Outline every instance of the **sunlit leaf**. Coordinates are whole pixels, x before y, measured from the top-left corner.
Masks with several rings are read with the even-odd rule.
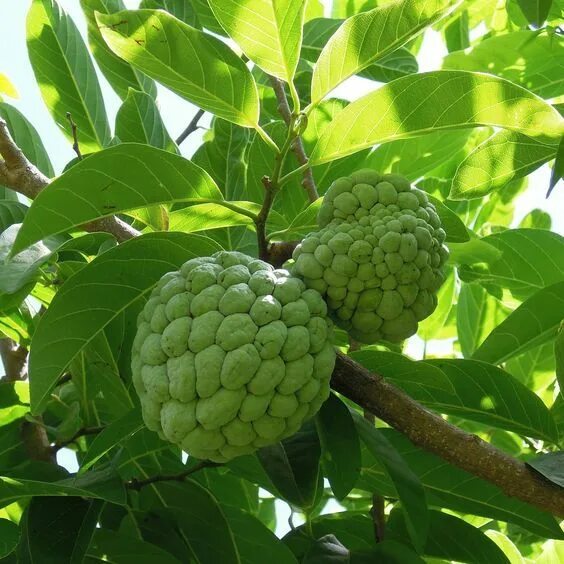
[[[306,2],[291,0],[208,0],[217,19],[229,35],[241,48],[248,57],[267,73],[289,82],[293,79],[299,58],[302,36],[302,27]]]
[[[45,236],[63,232],[97,218],[108,216],[119,212],[154,204],[208,200],[222,200],[221,193],[211,178],[205,171],[182,157],[149,146],[137,144],[121,144],[100,152],[79,163],[60,176],[45,188],[34,201],[27,214],[13,249],[15,253]]]
[[[79,144],[82,151],[88,153],[99,150],[109,142],[110,133],[101,91],[90,57],[80,34],[74,23],[55,0],[33,0],[27,19],[27,43],[30,61],[46,105],[57,124],[71,142],[74,136],[66,113],[70,113],[77,126]]]
[[[326,44],[316,63],[312,83],[312,103],[316,104],[343,81],[380,58],[390,53],[414,37],[445,15],[456,3],[449,0],[401,0],[371,11],[353,16],[344,22]]]
[[[528,91],[506,80],[484,74],[461,71],[434,71],[398,79],[359,99],[347,106],[324,131],[310,156],[312,164],[318,164],[342,157],[379,143],[415,136],[438,130],[489,125],[509,129],[535,137],[540,135],[558,139],[564,131],[564,120],[553,107]]]
[[[97,14],[97,20],[103,37],[113,52],[176,93],[202,108],[228,120],[246,127],[254,127],[258,124],[259,104],[256,86],[250,72],[240,58],[220,40],[191,27],[163,11],[155,10],[121,11],[111,15]]]

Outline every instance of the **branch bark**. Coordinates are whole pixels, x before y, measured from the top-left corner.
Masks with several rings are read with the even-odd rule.
[[[270,80],[278,102],[278,110],[287,125],[290,124],[292,115],[282,81],[275,77],[269,76]],[[302,185],[306,191],[310,202],[313,202],[319,198],[316,185],[311,167],[308,167],[303,174]],[[300,165],[304,165],[308,163],[308,159],[301,137],[297,137],[292,145],[292,149]]]
[[[179,136],[176,140],[176,144],[179,145],[192,133],[197,130],[199,121],[206,111],[199,109],[191,120],[186,128]]]
[[[27,375],[27,358],[28,352],[25,347],[17,345],[15,342],[8,338],[2,338],[0,341],[0,356],[5,372],[5,380],[9,382],[24,380]]]
[[[429,411],[384,379],[381,375],[373,373],[339,352],[331,383],[333,389],[342,394],[404,434],[412,443],[439,456],[444,460],[499,487],[506,495],[514,497],[560,517],[564,517],[564,489],[550,482],[520,461],[510,456],[474,435],[466,432],[446,421],[441,417]]]
[[[0,183],[13,190],[31,199],[35,198],[51,181],[42,173],[28,160],[23,152],[16,144],[11,136],[6,122],[0,118],[0,155],[4,158],[0,162]],[[111,233],[120,243],[140,234],[137,230],[118,218],[111,216],[91,222],[83,226],[85,230],[93,232],[103,231]]]

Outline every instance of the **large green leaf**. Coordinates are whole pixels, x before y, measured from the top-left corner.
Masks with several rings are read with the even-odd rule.
[[[139,10],[135,11],[124,11],[110,15],[97,14],[97,19],[104,39],[116,54],[176,93],[202,108],[228,120],[246,127],[256,127],[259,116],[259,105],[257,89],[251,74],[241,59],[220,40],[193,28],[163,11],[157,10]]]
[[[55,176],[49,157],[42,141],[38,133],[34,127],[21,112],[9,104],[0,102],[0,117],[6,121],[11,135],[15,142],[25,155],[29,161],[33,163],[39,170],[49,177]]]
[[[294,435],[274,445],[262,448],[257,453],[260,463],[278,490],[286,500],[292,504],[307,510],[313,508],[318,500],[318,492],[321,478],[319,468],[321,450],[318,436],[315,427],[312,422],[308,422]]]
[[[388,82],[397,78],[416,72],[418,68],[416,57],[408,49],[402,47],[378,59],[367,67],[358,71],[359,76],[383,82]],[[341,25],[343,20],[328,18],[316,18],[307,22],[304,26],[304,33],[301,56],[311,62],[316,62],[323,49],[331,37]]]
[[[404,390],[412,397],[426,406],[441,413],[457,416],[492,426],[510,430],[524,435],[543,439],[553,442],[558,442],[558,432],[548,409],[534,393],[509,374],[498,368],[483,362],[459,359],[440,359],[416,362],[396,353],[377,351],[354,352],[353,357],[366,367],[382,374]]]
[[[14,245],[13,254],[46,236],[63,232],[93,220],[120,212],[154,204],[207,200],[222,200],[221,193],[209,175],[199,167],[180,156],[145,145],[135,144],[121,144],[100,152],[80,162],[56,179],[37,196],[29,210]]]
[[[196,150],[191,160],[208,172],[220,188],[227,200],[252,199],[246,193],[245,179],[246,165],[244,155],[249,143],[249,131],[228,121],[217,118],[213,121],[212,129],[206,134],[205,142]]]
[[[87,550],[88,562],[110,562],[122,564],[153,564],[157,562],[160,564],[178,564],[179,560],[174,557],[168,552],[151,543],[125,533],[121,533],[104,528],[97,528],[94,534],[92,541]]]
[[[459,293],[457,305],[457,326],[459,343],[464,357],[469,358],[492,330],[506,317],[506,310],[498,300],[490,294],[480,284],[467,284],[463,283]]]
[[[358,433],[348,408],[336,395],[332,394],[322,406],[316,418],[316,423],[322,450],[321,462],[334,494],[337,499],[344,499],[354,487],[360,471],[360,443]]]
[[[201,236],[176,233],[155,233],[138,237],[102,254],[69,279],[59,290],[47,311],[42,317],[33,337],[30,359],[31,409],[33,413],[40,413],[59,375],[79,351],[86,345],[115,317],[141,296],[148,292],[163,274],[176,269],[185,261],[196,256],[207,256],[218,250],[218,245],[211,240]]]
[[[14,200],[0,200],[0,233],[12,225],[17,224],[22,222],[24,218],[28,208],[26,205]]]
[[[27,42],[30,61],[44,100],[52,116],[67,138],[72,141],[73,137],[67,114],[70,113],[77,126],[79,146],[84,154],[99,150],[110,141],[110,132],[100,87],[97,80],[95,70],[80,34],[73,21],[60,7],[55,0],[33,0],[27,19]]]
[[[118,111],[116,118],[116,135],[121,142],[132,142],[145,144],[172,152],[177,154],[178,148],[170,136],[163,122],[159,111],[153,98],[146,93],[130,89],[126,98]]]
[[[521,354],[551,339],[556,335],[558,328],[564,317],[564,280],[542,289],[534,294],[524,302],[488,335],[486,339],[474,353],[473,358],[494,364],[500,364],[513,357]]]
[[[505,130],[496,133],[472,151],[459,166],[453,179],[449,199],[466,199],[483,197],[489,193],[504,186],[509,182],[526,176],[546,162],[554,158],[558,147],[558,141],[549,139],[545,142],[517,132]]]
[[[17,524],[7,519],[2,518],[0,521],[0,558],[3,559],[15,550],[20,538],[20,529]]]
[[[502,550],[478,528],[470,524],[464,520],[453,515],[432,509],[429,513],[429,535],[423,552],[426,556],[438,558],[449,561],[464,562],[471,564],[487,563],[492,564],[509,564],[509,560]],[[386,530],[388,538],[403,541],[407,534],[405,510],[396,507],[391,513],[388,520]]]
[[[141,0],[139,7],[141,9],[161,9],[168,12],[180,20],[196,28],[201,28],[194,6],[195,2],[192,0]]]
[[[157,94],[155,82],[141,72],[135,69],[128,63],[113,53],[104,40],[96,21],[95,12],[110,14],[123,10],[125,7],[122,0],[79,0],[88,24],[88,40],[91,51],[101,71],[120,98],[124,100],[128,94],[129,88],[146,92],[154,98]]]
[[[370,453],[381,463],[393,484],[405,513],[408,534],[414,546],[421,552],[426,542],[429,526],[429,517],[425,492],[419,479],[410,466],[381,432],[382,431],[355,412],[352,413],[360,436]]]
[[[383,429],[382,432],[421,480],[425,489],[429,505],[482,516],[519,525],[525,529],[543,537],[564,539],[564,535],[556,519],[551,515],[515,498],[505,495],[499,488],[456,467],[449,464],[437,456],[416,447],[400,433],[391,429]],[[363,466],[360,480],[357,487],[370,492],[378,492],[385,496],[397,497],[397,492],[381,464],[365,449],[363,453]]]
[[[561,95],[564,82],[564,39],[557,34],[541,33],[523,30],[505,34],[496,35],[482,41],[467,52],[459,51],[447,55],[443,61],[443,69],[453,69],[486,72],[503,77],[530,90],[545,99]]]
[[[316,104],[342,82],[370,64],[395,50],[446,14],[456,2],[448,0],[402,0],[367,12],[353,16],[344,22],[326,44],[315,65],[312,83],[312,103]]]
[[[553,1],[554,0],[516,0],[527,20],[536,27],[541,27],[546,20],[550,11]]]
[[[310,161],[314,165],[340,158],[376,144],[421,135],[432,131],[488,125],[505,128],[526,134],[533,137],[544,136],[557,139],[564,131],[564,120],[552,106],[528,91],[506,80],[485,74],[462,71],[435,71],[410,76],[396,80],[348,105],[323,132],[310,157]]]
[[[519,299],[525,299],[533,294],[538,290],[564,280],[564,238],[556,233],[541,229],[511,229],[487,236],[480,240],[497,249],[503,253],[499,259],[488,263],[487,265],[467,266],[462,267],[459,271],[462,278],[467,281],[477,281],[483,284],[492,284],[507,288]]]
[[[229,35],[252,61],[269,74],[289,82],[293,79],[299,59],[305,6],[306,2],[293,0],[208,0],[216,18]]]
[[[75,564],[82,562],[95,529],[98,516],[103,504],[98,500],[86,500],[79,497],[36,497],[31,499],[23,518],[25,522],[24,529],[26,538],[21,538],[27,548],[31,562],[43,562],[47,563],[64,562]]]

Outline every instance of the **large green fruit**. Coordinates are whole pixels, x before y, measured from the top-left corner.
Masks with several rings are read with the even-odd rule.
[[[276,442],[295,433],[306,419],[314,415],[329,395],[329,382],[335,360],[335,352],[330,340],[332,323],[326,316],[327,308],[320,294],[285,270],[275,270],[266,263],[236,252],[219,252],[210,257],[200,257],[186,262],[179,271],[168,273],[161,278],[139,316],[137,334],[133,344],[132,363],[133,381],[141,402],[144,420],[147,426],[195,457],[222,462]]]
[[[381,174],[369,169],[363,169],[333,182],[326,194],[318,216],[319,231],[308,234],[294,252],[292,271],[303,279],[307,286],[320,292],[326,300],[331,317],[355,339],[365,343],[373,343],[380,340],[398,342],[416,333],[420,321],[431,315],[437,304],[436,294],[444,279],[443,269],[449,250],[444,246],[445,234],[435,208],[424,192],[411,186],[408,180],[396,174]]]

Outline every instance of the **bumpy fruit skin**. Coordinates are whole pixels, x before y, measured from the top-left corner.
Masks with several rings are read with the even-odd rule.
[[[237,252],[219,252],[210,257],[199,257],[188,261],[178,271],[165,274],[157,284],[138,319],[138,327],[132,350],[133,383],[141,401],[143,416],[146,426],[195,457],[221,462],[249,453],[294,434],[306,419],[314,415],[329,395],[329,382],[335,361],[335,350],[331,343],[332,323],[327,317],[327,307],[321,296],[285,270],[275,270],[268,264]]]
[[[364,343],[373,343],[382,340],[398,342],[416,333],[420,321],[431,315],[437,305],[436,293],[444,280],[443,268],[448,256],[448,249],[444,246],[445,234],[435,208],[424,192],[411,186],[408,180],[396,174],[380,174],[374,170],[363,169],[333,182],[326,194],[318,216],[319,231],[308,234],[293,253],[292,272],[303,279],[307,286],[320,292],[327,301],[330,317],[355,339]]]

